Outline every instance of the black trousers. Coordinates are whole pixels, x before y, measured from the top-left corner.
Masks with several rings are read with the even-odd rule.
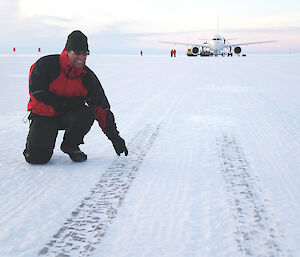
[[[53,117],[42,116],[32,113],[29,116],[30,124],[29,131],[26,142],[26,147],[23,153],[27,162],[33,164],[42,164],[46,163],[51,159],[55,145],[56,139],[58,134],[58,130],[65,130],[63,141],[70,146],[78,146],[79,144],[83,144],[83,138],[89,131],[95,119],[95,111],[91,108],[87,106],[81,106],[76,109],[70,111],[62,115]]]

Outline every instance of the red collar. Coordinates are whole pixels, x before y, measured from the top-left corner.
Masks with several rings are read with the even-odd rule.
[[[72,65],[64,49],[60,55],[60,63],[62,72],[66,75],[67,78],[74,79],[78,78],[84,75],[87,72],[82,68],[77,68]]]

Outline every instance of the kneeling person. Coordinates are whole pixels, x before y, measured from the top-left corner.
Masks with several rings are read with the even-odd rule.
[[[127,157],[128,153],[125,142],[120,136],[116,126],[114,116],[110,109],[110,105],[105,94],[100,82],[97,77],[85,64],[89,52],[87,38],[81,31],[76,30],[69,35],[64,49],[61,54],[44,56],[31,66],[29,78],[29,89],[30,97],[28,106],[30,125],[29,131],[26,142],[26,147],[23,153],[27,162],[33,164],[42,164],[46,163],[51,159],[55,145],[56,138],[59,130],[65,130],[61,150],[68,155],[75,162],[81,162],[87,160],[87,155],[80,150],[79,145],[83,143],[83,138],[89,131],[95,119],[97,120],[102,130],[111,141],[116,152],[119,156],[123,152]]]

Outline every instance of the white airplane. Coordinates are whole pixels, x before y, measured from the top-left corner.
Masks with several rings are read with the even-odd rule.
[[[196,55],[205,56],[216,56],[220,55],[225,56],[227,50],[227,56],[231,56],[233,55],[232,50],[233,48],[234,53],[239,54],[241,53],[241,45],[261,44],[266,43],[276,42],[275,40],[269,41],[251,42],[239,43],[231,44],[227,42],[225,38],[219,35],[215,35],[209,40],[201,44],[186,43],[176,42],[171,42],[161,41],[161,43],[173,44],[178,45],[184,45],[188,46],[190,45],[194,46],[190,49],[188,49],[187,55],[192,56],[198,56]]]

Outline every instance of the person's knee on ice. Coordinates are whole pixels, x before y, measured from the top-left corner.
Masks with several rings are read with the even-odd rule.
[[[26,161],[31,164],[44,164],[48,163],[52,156],[53,152],[54,151],[50,151],[43,149],[27,149],[27,148],[23,151],[23,155],[24,155]]]
[[[45,117],[34,114],[29,115],[30,123],[29,132],[26,141],[26,146],[23,152],[26,161],[31,164],[43,164],[47,163],[51,159],[53,152],[58,131],[58,119],[51,117]]]

